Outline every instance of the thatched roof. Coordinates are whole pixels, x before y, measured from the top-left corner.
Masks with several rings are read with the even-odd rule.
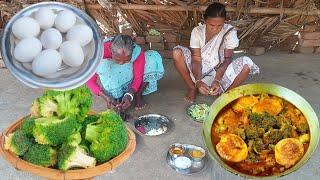
[[[121,26],[130,25],[138,35],[146,33],[151,29],[155,29],[161,32],[173,32],[182,35],[182,39],[188,40],[192,28],[202,21],[203,12],[206,6],[215,1],[209,0],[77,0],[73,1],[69,0],[60,0],[60,1],[72,4],[84,10],[89,14],[96,19],[103,31],[107,34],[112,34],[119,33]],[[287,38],[303,28],[305,24],[320,24],[320,0],[225,0],[219,1],[227,4],[228,18],[233,25],[238,28],[239,37],[242,41],[242,46],[250,46],[254,44],[262,44],[267,47],[275,46]],[[4,25],[10,17],[20,9],[24,7],[22,4],[32,4],[40,1],[32,0],[11,0],[4,2],[0,2],[0,27]]]

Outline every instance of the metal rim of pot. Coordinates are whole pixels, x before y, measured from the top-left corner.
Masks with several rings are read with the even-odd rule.
[[[241,86],[231,90],[226,93],[222,95],[212,104],[210,108],[210,112],[207,118],[203,124],[202,131],[203,139],[208,150],[210,157],[216,161],[222,167],[232,173],[246,178],[262,178],[266,179],[280,177],[287,175],[299,169],[309,160],[316,149],[319,141],[319,122],[317,116],[315,112],[311,106],[303,97],[291,90],[287,88],[275,84],[259,83],[257,84],[250,84]],[[310,128],[310,143],[306,153],[304,155],[299,162],[289,169],[281,173],[276,175],[263,177],[259,176],[253,176],[239,172],[232,168],[223,161],[217,153],[212,143],[211,138],[211,128],[214,121],[219,112],[227,105],[237,99],[243,96],[256,94],[260,94],[265,93],[277,96],[282,98],[286,100],[294,105],[303,113],[307,120]]]

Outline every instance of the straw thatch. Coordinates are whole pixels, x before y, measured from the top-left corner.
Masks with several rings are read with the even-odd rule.
[[[151,29],[155,29],[163,33],[168,32],[182,35],[182,39],[189,40],[192,28],[202,21],[203,12],[206,6],[215,1],[211,0],[78,0],[74,1],[68,0],[62,0],[60,1],[72,4],[84,10],[89,14],[96,19],[105,35],[119,33],[121,27],[129,26],[134,30],[137,35],[143,35]],[[287,38],[299,31],[307,24],[314,24],[316,25],[320,23],[320,0],[220,0],[220,2],[225,3],[227,7],[229,23],[233,24],[238,29],[238,33],[242,46],[246,47],[254,45],[262,45],[268,48],[275,47]],[[2,28],[11,16],[27,4],[40,2],[35,0],[8,0],[0,2],[0,25]]]

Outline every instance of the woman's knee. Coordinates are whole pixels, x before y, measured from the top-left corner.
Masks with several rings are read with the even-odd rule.
[[[250,69],[249,65],[245,64],[242,69],[243,74],[244,73],[248,73],[249,74],[250,73]]]

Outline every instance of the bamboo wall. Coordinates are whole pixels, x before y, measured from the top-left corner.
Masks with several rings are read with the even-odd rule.
[[[181,41],[188,41],[192,28],[202,21],[203,12],[208,4],[215,2],[212,0],[109,0],[62,0],[60,1],[72,4],[84,10],[97,20],[102,30],[106,35],[115,34],[121,32],[119,27],[127,25],[132,28],[138,36],[143,35],[151,29],[155,29],[163,33],[169,32],[181,35]],[[320,22],[320,0],[225,0],[219,1],[227,5],[228,17],[229,23],[233,24],[238,30],[238,34],[243,47],[247,47],[255,45],[261,45],[267,48],[277,47],[288,38],[292,38],[296,32],[302,30],[305,25],[317,26]],[[3,27],[10,17],[22,8],[29,4],[40,2],[35,0],[9,0],[0,2],[0,26]]]

